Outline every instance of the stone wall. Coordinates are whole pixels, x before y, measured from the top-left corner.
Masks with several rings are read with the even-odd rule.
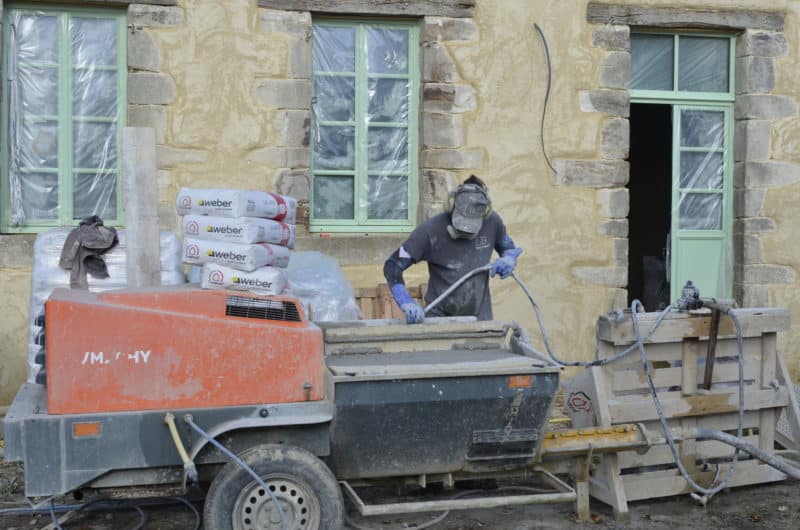
[[[724,9],[730,30],[742,35],[737,52],[737,113],[736,142],[737,292],[744,303],[785,305],[800,316],[800,288],[797,283],[800,249],[795,243],[799,212],[800,123],[795,95],[800,87],[799,4],[786,0],[765,3],[757,0],[674,0],[666,12],[659,0],[617,2],[651,18],[634,20],[618,9],[608,21],[589,20],[589,1],[577,0],[555,10],[547,0],[479,0],[466,10],[446,13],[414,12],[422,28],[422,102],[420,160],[420,219],[437,211],[452,186],[473,171],[486,179],[497,211],[503,216],[515,241],[525,249],[517,269],[543,309],[553,343],[564,358],[592,358],[594,349],[594,324],[598,315],[625,304],[627,279],[629,100],[626,83],[630,76],[629,25],[665,23],[668,13],[692,11],[694,23],[707,28]],[[279,0],[180,0],[160,3],[140,2],[128,7],[129,125],[154,127],[158,146],[160,221],[164,228],[178,229],[173,200],[180,186],[229,186],[278,190],[307,200],[309,185],[310,14],[302,5],[323,9],[327,2],[283,3]],[[25,324],[30,284],[30,236],[0,236],[0,286],[9,306],[0,323],[0,402],[7,403],[24,377]],[[298,249],[316,249],[338,256],[354,286],[370,286],[382,281],[382,260],[405,239],[403,235],[314,235],[302,230]],[[492,280],[496,317],[517,320],[535,333],[536,321],[524,295],[509,281]],[[532,24],[538,22],[549,40],[554,80],[544,128],[545,144],[557,172],[549,171],[540,144],[540,126],[546,85],[544,53]],[[799,324],[780,340],[796,375],[800,374]],[[407,273],[409,284],[425,281],[424,267],[416,266]],[[426,1],[385,3],[424,9]],[[472,2],[433,2],[428,4],[463,6]],[[278,9],[291,4],[296,10]]]

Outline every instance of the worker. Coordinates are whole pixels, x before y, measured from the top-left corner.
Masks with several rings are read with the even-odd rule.
[[[427,261],[429,277],[424,303],[429,304],[467,273],[489,263],[495,250],[501,256],[491,264],[491,269],[471,277],[429,312],[430,316],[475,316],[480,320],[492,320],[492,309],[488,279],[497,275],[504,279],[512,273],[522,249],[516,246],[506,232],[506,228],[500,216],[493,211],[485,182],[473,174],[448,195],[443,212],[431,218],[417,227],[410,236],[385,262],[384,274],[395,300],[404,313],[408,324],[423,322],[425,314],[423,308],[413,301],[405,286],[402,272],[417,262]]]

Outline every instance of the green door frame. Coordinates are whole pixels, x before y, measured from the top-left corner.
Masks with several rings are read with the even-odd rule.
[[[735,37],[700,33],[668,33],[674,36],[673,90],[630,90],[631,104],[653,104],[670,105],[673,114],[672,161],[672,195],[670,277],[671,301],[676,301],[686,280],[693,280],[699,287],[702,295],[726,298],[732,297],[733,270],[732,259],[733,199],[733,147],[735,84]],[[707,110],[724,112],[724,138],[722,147],[718,149],[699,149],[704,152],[716,150],[723,153],[723,185],[721,190],[695,190],[702,193],[717,193],[722,195],[722,225],[720,230],[680,230],[679,208],[681,192],[691,191],[680,187],[681,167],[681,153],[698,150],[681,146],[681,113],[687,110]],[[693,92],[680,91],[678,85],[680,35],[722,38],[729,39],[729,90],[723,93]],[[712,270],[714,263],[717,269]],[[697,267],[705,267],[702,271]]]

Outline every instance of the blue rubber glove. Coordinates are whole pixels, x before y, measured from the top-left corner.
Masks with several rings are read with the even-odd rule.
[[[498,274],[502,280],[509,276],[513,271],[516,265],[517,257],[523,252],[522,248],[517,247],[517,248],[510,249],[504,252],[502,256],[493,262],[490,272],[490,276],[493,277]]]
[[[391,288],[392,295],[398,305],[405,314],[407,323],[409,324],[422,323],[424,320],[424,309],[415,303],[403,284],[398,283]]]

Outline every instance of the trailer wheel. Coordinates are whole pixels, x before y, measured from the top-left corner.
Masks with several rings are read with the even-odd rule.
[[[306,450],[289,446],[266,444],[250,448],[238,456],[263,479],[282,508],[289,530],[339,530],[343,527],[344,509],[342,494],[334,475],[324,463]],[[209,530],[283,530],[279,513],[270,496],[247,472],[234,462],[229,462],[214,479],[206,497],[204,512],[204,529]]]

